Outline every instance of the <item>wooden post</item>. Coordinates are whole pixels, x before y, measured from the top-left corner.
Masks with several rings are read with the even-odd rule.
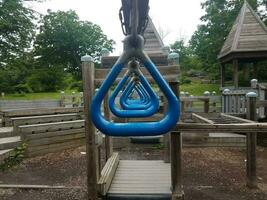
[[[106,161],[112,156],[113,152],[113,148],[112,137],[108,136],[105,136],[105,149]],[[104,99],[104,115],[107,120],[111,120],[111,115],[110,113],[108,103],[109,95],[108,93]]]
[[[60,107],[65,107],[65,103],[64,105],[65,99],[65,92],[63,91],[61,91],[60,102]]]
[[[221,87],[224,87],[225,85],[225,64],[221,64]]]
[[[233,77],[234,87],[237,88],[238,88],[238,80],[239,82],[238,75],[238,61],[239,60],[235,59],[233,61]]]
[[[90,115],[89,116],[90,110],[90,104],[92,100],[94,93],[94,80],[95,72],[94,67],[93,58],[89,56],[85,56],[81,58],[82,64],[82,69],[83,87],[84,106],[85,124],[86,146],[87,171],[87,200],[96,200],[97,198],[97,191],[98,171],[99,171],[98,167],[98,163],[97,154],[98,154],[95,142],[95,128]]]
[[[166,133],[168,134],[165,134],[163,138],[164,148],[164,162],[166,163],[170,163],[170,133]],[[168,107],[167,101],[165,97],[162,98],[164,103],[163,113],[165,113],[167,111]]]
[[[76,93],[74,92],[72,92],[71,100],[72,102],[72,107],[76,107]]]
[[[266,107],[265,105],[264,112],[265,117],[267,117],[267,105]],[[267,101],[267,87],[265,90],[265,101]]]
[[[184,199],[184,197],[182,185],[182,134],[179,132],[171,132],[171,148],[170,146],[171,152],[171,172],[172,192],[172,200],[180,200]],[[179,83],[177,82],[172,82],[170,83],[169,83],[171,88],[175,94],[179,97]]]
[[[247,143],[247,166],[246,170],[247,178],[247,186],[250,188],[257,188],[257,184],[256,167],[256,154],[257,138],[257,134],[255,133],[247,133],[246,137]],[[256,104],[257,98],[257,94],[253,92],[251,92],[246,95],[247,99],[247,119],[255,121],[257,121]]]
[[[204,99],[204,113],[209,113],[209,103],[210,99],[206,99],[205,101]]]

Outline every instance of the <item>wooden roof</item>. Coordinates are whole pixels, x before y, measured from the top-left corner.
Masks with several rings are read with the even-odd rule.
[[[149,54],[162,54],[164,53],[163,50],[164,45],[162,39],[161,39],[159,34],[154,24],[153,23],[151,18],[149,18],[148,26],[147,27],[144,33],[145,43],[145,45],[144,50]]]
[[[267,28],[259,17],[254,11],[249,4],[245,0],[245,2],[238,16],[235,21],[233,26],[224,44],[218,57],[222,63],[236,58],[256,58],[256,59],[265,57],[267,59]]]

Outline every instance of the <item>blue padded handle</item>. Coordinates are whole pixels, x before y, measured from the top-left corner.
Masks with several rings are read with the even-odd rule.
[[[138,104],[137,109],[140,105],[148,103],[146,101],[146,100],[145,96],[137,89],[135,81],[132,81],[134,82],[128,84],[126,88],[122,93],[122,94],[120,98],[120,103],[123,109],[128,109],[123,107],[122,103],[125,104],[132,106],[134,105],[132,104]],[[130,97],[135,90],[138,94],[140,98],[141,99],[134,99]]]
[[[111,70],[109,74],[105,80],[97,93],[94,97],[91,106],[91,117],[93,122],[98,129],[103,133],[110,136],[152,136],[164,134],[169,132],[176,124],[179,119],[180,115],[180,104],[179,100],[172,91],[169,87],[167,83],[163,78],[157,68],[143,51],[139,51],[132,54],[124,53],[119,59]],[[109,89],[115,81],[128,59],[134,56],[139,58],[153,78],[165,96],[168,102],[168,107],[167,111],[164,116],[160,121],[154,122],[143,122],[121,123],[116,123],[105,119],[101,112],[101,104],[109,90]]]
[[[117,87],[116,87],[109,100],[109,107],[112,113],[118,117],[127,118],[138,118],[149,117],[155,114],[159,109],[159,100],[154,92],[150,86],[148,82],[142,74],[140,74],[139,78],[141,83],[149,94],[151,99],[151,106],[148,108],[144,110],[143,109],[139,110],[134,109],[134,110],[129,109],[127,110],[122,110],[117,108],[115,103],[115,99],[117,95],[126,82],[129,77],[125,76],[120,82]],[[101,91],[101,88],[98,90]]]
[[[128,97],[132,90],[135,88],[136,84],[135,82],[132,84],[127,86],[125,90],[121,96],[120,101],[121,107],[125,110],[143,110],[147,109],[152,106],[153,106],[153,101],[145,102],[147,101],[135,100],[129,100]],[[142,95],[143,97],[143,93],[141,91],[137,90],[141,97]],[[158,108],[158,105],[154,105],[157,106]]]

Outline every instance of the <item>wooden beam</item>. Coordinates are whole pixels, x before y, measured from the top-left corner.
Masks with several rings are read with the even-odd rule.
[[[247,186],[250,188],[257,188],[257,183],[256,164],[256,155],[257,137],[257,133],[247,133],[246,137],[247,145],[247,161],[246,166],[247,166],[246,170],[247,178]],[[257,120],[256,103],[257,99],[256,92],[254,97],[252,94],[251,96],[247,96],[247,119],[249,119],[255,121]]]
[[[233,61],[233,79],[234,87],[237,88],[238,88],[238,84],[239,86],[238,81],[239,83],[238,74],[239,76],[238,71],[238,61],[239,60],[235,59]]]
[[[85,124],[86,146],[87,169],[87,200],[96,200],[97,198],[97,187],[99,166],[97,160],[97,149],[95,143],[95,128],[90,115],[90,109],[91,102],[93,98],[94,92],[94,83],[95,73],[94,64],[92,60],[87,61],[86,59],[82,64],[83,91],[84,97],[84,106]]]
[[[171,172],[172,192],[172,200],[179,200],[183,199],[184,195],[183,196],[182,179],[182,135],[180,131],[178,132],[171,132],[171,144],[170,148],[171,152]],[[170,82],[169,84],[174,93],[178,98],[180,93],[179,86],[179,82]]]
[[[106,161],[112,156],[113,152],[113,148],[112,137],[108,136],[105,136],[105,149]],[[104,114],[105,118],[109,121],[111,120],[111,112],[110,114],[108,103],[109,95],[108,93],[104,99]]]
[[[240,123],[244,122],[242,123],[254,123],[256,122],[251,120],[245,119],[238,117],[223,113],[220,113],[221,116],[224,117],[235,120],[239,121]]]
[[[214,124],[214,122],[213,121],[199,115],[194,113],[192,113],[192,119],[198,122],[201,122],[209,124]]]
[[[82,189],[82,187],[73,187],[61,186],[45,185],[31,185],[19,184],[21,185],[15,184],[0,184],[0,188],[3,189],[27,189],[31,190],[35,189],[34,190],[38,189],[42,190],[47,189],[51,190],[49,189]]]
[[[225,85],[225,64],[221,64],[221,87],[224,87]]]
[[[107,193],[110,187],[114,176],[116,172],[116,170],[119,164],[119,154],[117,153],[113,153],[111,157],[109,158],[104,167],[102,171],[101,172],[101,176],[98,182],[99,192],[102,196],[105,196]]]
[[[179,122],[176,126],[174,130],[174,131],[178,132],[179,131],[184,133],[188,132],[191,133],[195,133],[196,131],[200,134],[204,134],[208,132],[212,132],[217,133],[215,132],[234,133],[232,132],[241,133],[248,133],[246,132],[252,133],[261,132],[266,133],[267,127],[267,123],[247,123],[227,124],[213,124],[193,123],[187,123]]]
[[[168,133],[163,136],[164,150],[164,162],[166,163],[170,163],[170,133]],[[163,113],[166,113],[168,108],[168,105],[166,97],[162,96],[163,106],[164,104]]]

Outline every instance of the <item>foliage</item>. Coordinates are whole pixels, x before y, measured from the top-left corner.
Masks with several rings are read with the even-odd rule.
[[[5,171],[21,163],[23,160],[25,156],[24,156],[26,148],[27,148],[27,146],[24,142],[23,144],[17,147],[12,151],[14,151],[12,155],[5,159],[3,164],[0,165],[0,170]]]
[[[64,72],[61,67],[50,67],[46,68],[42,68],[33,70],[31,75],[27,78],[27,85],[35,92],[51,92],[56,91],[64,87],[63,83],[64,81]]]
[[[1,68],[0,69],[0,91],[2,92],[9,93],[18,92],[30,92],[33,90],[29,89],[25,89],[28,87],[26,85],[25,87],[26,81],[26,79],[31,72],[32,68],[33,70],[34,61],[31,55],[27,54],[28,55],[24,55],[21,57],[9,62],[9,63]],[[24,89],[21,91],[21,87],[22,88]]]
[[[29,48],[34,37],[34,26],[33,19],[35,19],[34,12],[30,9],[26,8],[23,4],[23,0],[2,0],[0,3],[0,67],[4,66],[10,62],[24,55],[25,49]]]
[[[87,21],[81,21],[78,16],[75,12],[70,10],[66,12],[60,11],[56,12],[48,11],[48,15],[44,16],[41,21],[41,25],[39,29],[40,33],[37,35],[36,40],[34,44],[35,51],[35,55],[40,57],[39,60],[42,63],[52,67],[53,65],[61,66],[69,72],[73,74],[76,78],[80,77],[81,73],[80,68],[80,59],[82,55],[88,54],[94,57],[99,57],[102,48],[106,48],[112,51],[113,40],[108,40],[106,35],[102,32],[101,28],[97,25]]]

